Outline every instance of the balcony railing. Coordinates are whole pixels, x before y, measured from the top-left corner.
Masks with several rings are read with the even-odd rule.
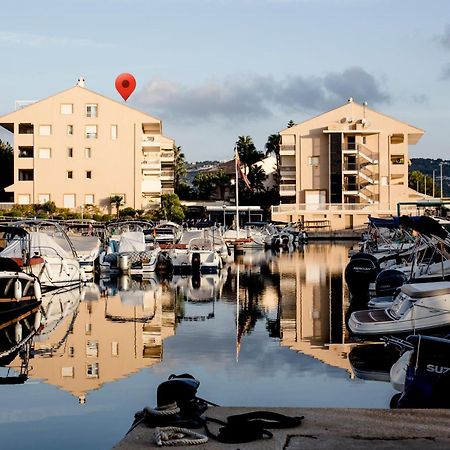
[[[318,210],[324,213],[330,212],[334,213],[350,211],[366,213],[392,214],[392,213],[396,214],[397,207],[397,203],[387,204],[375,203],[371,204],[365,203],[325,203],[315,204],[313,209],[311,204],[301,203],[303,204],[284,204],[276,206],[272,206],[272,213],[300,214],[304,214],[305,211],[310,212],[312,208],[316,214]],[[416,205],[409,207],[407,204],[404,208],[405,212],[409,211],[416,212]],[[402,213],[403,211],[403,205],[402,207]]]
[[[174,178],[174,172],[172,171],[161,171],[161,177],[165,177]]]

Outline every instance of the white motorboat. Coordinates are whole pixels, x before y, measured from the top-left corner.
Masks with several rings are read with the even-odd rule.
[[[99,238],[95,236],[80,236],[70,235],[69,237],[76,251],[80,265],[86,273],[92,273],[95,267],[95,263],[100,253],[101,242]]]
[[[400,291],[389,308],[357,311],[351,314],[348,324],[349,328],[354,335],[362,337],[380,337],[384,335],[402,335],[426,330],[432,332],[442,331],[450,327],[450,282],[444,281],[440,282],[408,284],[401,286]]]
[[[13,223],[9,226],[0,227],[0,234],[3,242],[7,245],[0,253],[0,257],[7,258],[16,263],[17,268],[26,273],[33,274],[37,276],[44,291],[64,286],[80,284],[85,278],[84,270],[80,266],[76,252],[66,233],[57,223],[45,221],[22,221]]]
[[[146,242],[144,233],[141,231],[129,231],[121,234],[119,238],[110,240],[107,251],[102,253],[100,257],[100,268],[102,272],[117,273],[128,273],[138,275],[154,272],[158,263],[160,252],[160,246]]]
[[[212,240],[205,236],[204,230],[191,230],[184,233],[179,243],[169,250],[169,253],[174,271],[180,271],[206,273],[215,273],[222,268],[223,264],[220,256],[214,247]]]

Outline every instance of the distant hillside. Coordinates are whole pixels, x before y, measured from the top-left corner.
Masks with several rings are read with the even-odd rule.
[[[440,178],[441,168],[440,163],[443,163],[442,169],[443,181],[443,186],[444,196],[446,197],[450,196],[450,160],[437,159],[425,158],[411,158],[411,163],[409,169],[410,173],[415,170],[419,171],[431,177],[433,176],[433,172],[434,170],[435,182],[439,187],[440,183]]]

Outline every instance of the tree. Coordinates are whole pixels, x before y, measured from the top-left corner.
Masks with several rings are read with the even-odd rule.
[[[260,166],[255,165],[251,166],[247,177],[250,183],[250,184],[255,191],[264,191],[265,189],[264,182],[268,177],[265,172],[261,166]]]
[[[290,120],[289,121],[287,125],[287,128],[290,128],[296,125],[296,124],[292,119]]]
[[[225,190],[231,186],[231,180],[229,176],[227,175],[223,169],[220,169],[214,174],[213,181],[215,185],[220,191],[220,199],[225,199]]]
[[[265,145],[266,151],[266,156],[273,154],[276,159],[276,175],[277,173],[276,180],[279,184],[280,176],[281,159],[280,150],[281,136],[278,134],[272,134],[268,136],[267,141]]]
[[[0,166],[1,170],[0,183],[0,201],[12,201],[13,197],[12,194],[4,192],[4,188],[14,183],[14,162],[13,149],[8,142],[4,142],[0,139]]]
[[[193,181],[193,184],[197,189],[199,199],[208,199],[210,196],[214,186],[215,181],[214,174],[201,172],[197,173]]]
[[[418,170],[414,170],[409,174],[408,183],[409,187],[421,193],[425,193],[425,186],[426,188],[426,195],[432,195],[433,191],[433,181],[432,177],[425,174]],[[440,188],[436,182],[434,188],[435,196],[440,197]]]
[[[119,218],[119,213],[120,205],[122,204],[123,200],[123,196],[117,195],[115,195],[110,197],[110,204],[115,206],[116,208],[116,216],[118,220]]]
[[[181,146],[174,146],[174,191],[178,194],[180,190],[181,184],[187,172],[185,159],[185,155],[181,150]]]
[[[159,211],[159,215],[161,219],[172,221],[176,221],[180,222],[184,219],[185,215],[184,211],[177,194],[163,194],[161,197],[161,206]]]
[[[251,137],[249,136],[239,136],[236,145],[239,156],[241,162],[244,166],[244,168],[248,168],[257,162],[261,161],[264,157],[264,153],[258,151],[255,146]]]

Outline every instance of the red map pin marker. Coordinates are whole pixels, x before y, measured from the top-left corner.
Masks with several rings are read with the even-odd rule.
[[[122,73],[116,78],[115,82],[115,86],[117,90],[125,101],[128,99],[135,89],[136,85],[136,81],[133,75],[129,73]]]

